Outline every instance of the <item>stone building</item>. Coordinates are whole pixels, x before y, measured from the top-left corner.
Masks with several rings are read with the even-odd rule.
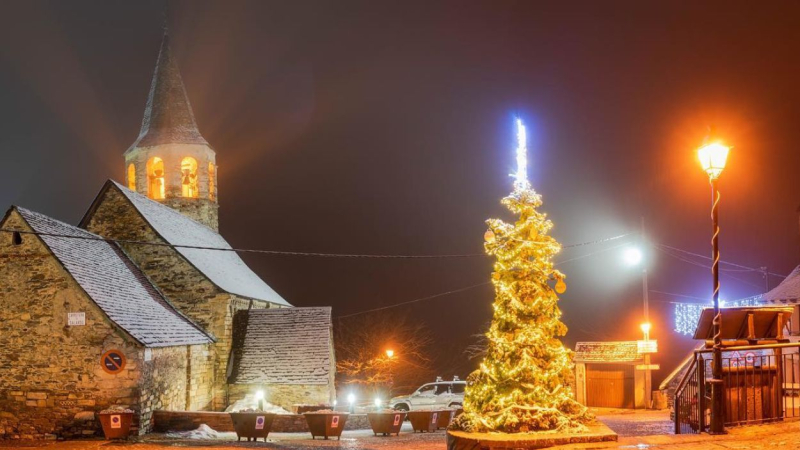
[[[181,77],[165,35],[152,82],[140,135],[125,153],[126,183],[106,182],[77,227],[19,207],[10,207],[0,226],[0,316],[0,438],[87,435],[97,432],[96,412],[114,405],[134,409],[137,433],[150,431],[153,410],[220,410],[260,388],[266,391],[266,400],[286,408],[299,403],[330,403],[335,397],[333,381],[335,371],[330,308],[294,308],[248,267],[219,233],[216,154],[198,131]]]
[[[591,407],[633,408],[646,408],[647,396],[645,382],[645,371],[639,368],[644,361],[643,355],[639,353],[637,341],[621,341],[619,342],[577,342],[574,355],[576,386],[576,398],[578,402]]]

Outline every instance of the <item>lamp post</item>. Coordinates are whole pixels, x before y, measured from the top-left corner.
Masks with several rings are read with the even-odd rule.
[[[723,415],[724,403],[722,387],[723,382],[722,378],[721,317],[719,303],[719,293],[720,289],[719,276],[719,262],[720,256],[718,239],[719,235],[718,214],[718,207],[720,196],[717,183],[719,177],[725,166],[730,148],[717,141],[707,141],[698,151],[698,156],[704,171],[708,174],[712,193],[712,208],[711,212],[712,226],[712,270],[714,315],[713,326],[712,379],[711,381],[712,397],[712,410],[710,428],[710,433],[715,434],[724,433],[724,422]]]
[[[641,249],[633,247],[626,250],[624,256],[626,263],[630,266],[642,265],[642,280],[643,322],[641,326],[643,332],[645,336],[644,340],[649,342],[649,334],[650,328],[649,311],[648,278],[647,265],[644,260],[644,257]],[[652,373],[650,357],[650,353],[644,353],[645,377],[645,409],[651,409],[652,405]],[[645,237],[644,216],[641,219],[641,247],[645,248]],[[645,324],[647,329],[645,332]]]

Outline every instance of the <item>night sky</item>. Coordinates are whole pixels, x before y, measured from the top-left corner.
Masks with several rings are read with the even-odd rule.
[[[710,191],[695,154],[710,124],[734,148],[721,181],[721,258],[787,275],[798,263],[798,205],[800,201],[800,57],[800,4],[778,2],[582,2],[188,1],[170,3],[170,34],[200,130],[218,153],[221,232],[234,247],[295,251],[384,254],[481,254],[486,217],[510,218],[498,201],[511,190],[515,115],[526,121],[530,130],[530,177],[555,225],[553,234],[565,245],[638,231],[643,216],[649,241],[710,255]],[[123,181],[123,153],[137,136],[162,34],[164,2],[3,2],[0,12],[0,206],[21,205],[76,224],[107,178]],[[332,305],[337,316],[410,300],[489,281],[491,258],[404,260],[323,259],[245,255],[246,262],[286,299],[296,306]],[[619,248],[595,254],[633,238],[563,250],[560,260],[594,254],[559,266],[567,275],[568,290],[561,300],[569,347],[582,340],[637,339],[641,311],[641,272],[622,265]],[[437,370],[446,377],[456,369],[441,362],[473,341],[491,318],[492,289],[486,286],[395,309],[427,323],[437,338]],[[652,249],[647,254],[652,290],[708,299],[711,291],[710,271]],[[672,332],[672,301],[698,301],[652,292],[653,336],[660,340],[660,380],[694,343]],[[763,292],[765,280],[756,272],[726,272],[721,279],[723,299],[735,299]]]

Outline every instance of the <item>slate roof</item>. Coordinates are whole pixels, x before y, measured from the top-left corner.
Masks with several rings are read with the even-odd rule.
[[[229,293],[282,305],[291,306],[246,265],[235,251],[222,251],[186,248],[178,247],[177,251],[219,288]],[[170,244],[199,247],[232,249],[223,237],[208,227],[188,217],[173,209],[133,191],[115,182],[111,181],[132,204],[160,236]]]
[[[118,246],[104,241],[41,235],[41,239],[67,271],[88,295],[112,321],[146,347],[161,347],[212,343],[212,339],[186,318],[173,309],[133,263],[127,257]],[[33,230],[37,232],[97,239],[99,236],[33,211],[17,207],[16,209]]]
[[[138,147],[146,147],[169,143],[208,144],[200,133],[174,56],[171,49],[169,35],[165,33],[161,46],[146,105],[145,112],[139,136],[128,151]]]
[[[303,307],[298,308],[256,309],[237,312],[234,323],[233,338],[233,365],[229,383],[236,384],[300,384],[321,385],[328,384],[332,375],[333,365],[331,326],[331,307]]]
[[[594,363],[604,363],[635,362],[640,361],[642,358],[638,351],[636,341],[621,341],[617,342],[579,342],[576,344],[575,357],[575,362]]]

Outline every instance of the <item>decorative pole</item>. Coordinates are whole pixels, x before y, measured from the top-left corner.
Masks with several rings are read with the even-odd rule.
[[[708,173],[712,194],[712,209],[711,213],[712,225],[712,272],[714,313],[713,328],[712,377],[711,383],[712,393],[712,410],[710,428],[710,434],[724,434],[724,407],[722,369],[721,316],[719,302],[720,283],[719,278],[719,265],[720,255],[718,238],[720,230],[718,220],[718,210],[720,195],[717,184],[720,175],[725,166],[728,154],[730,148],[718,142],[713,142],[705,145],[698,150],[698,155],[704,170]]]

